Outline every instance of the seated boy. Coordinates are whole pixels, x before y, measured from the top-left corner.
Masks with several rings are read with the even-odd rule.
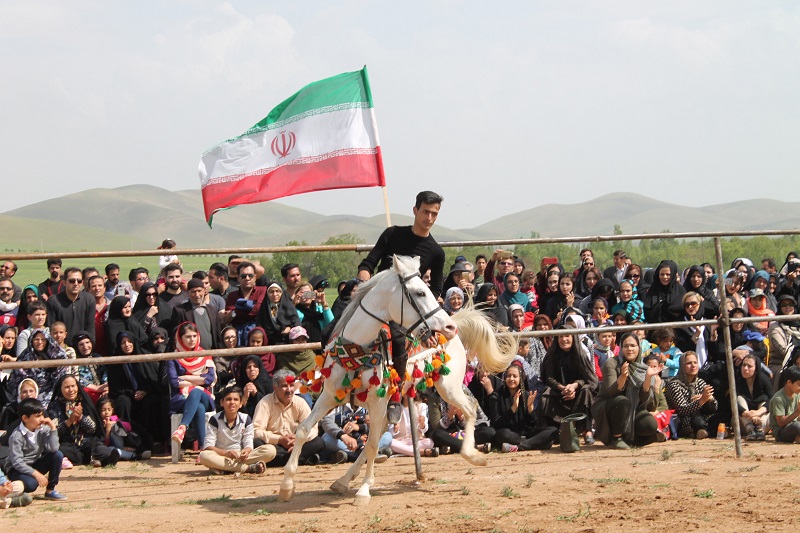
[[[21,418],[21,424],[14,430],[9,439],[9,453],[4,467],[10,480],[23,482],[25,492],[32,493],[39,487],[46,487],[44,499],[64,501],[68,498],[55,490],[62,467],[63,454],[59,450],[59,442],[56,424],[52,419],[45,417],[43,404],[38,399],[28,398],[19,403],[18,412]]]
[[[275,458],[276,450],[274,446],[266,445],[253,449],[254,426],[250,416],[239,411],[241,407],[243,392],[241,388],[234,386],[225,389],[220,393],[222,410],[208,420],[203,451],[199,455],[199,463],[218,473],[243,473],[264,474],[265,464]]]
[[[782,378],[786,380],[783,388],[774,394],[769,404],[770,423],[776,442],[793,443],[800,443],[800,397],[800,367],[792,366],[784,370]]]
[[[29,505],[33,499],[31,495],[24,493],[24,484],[20,481],[9,481],[1,469],[0,472],[0,509],[5,509],[11,507],[21,507]]]

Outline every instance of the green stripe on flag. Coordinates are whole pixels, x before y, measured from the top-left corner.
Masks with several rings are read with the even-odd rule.
[[[373,106],[366,68],[359,71],[345,73],[309,84],[271,110],[267,117],[262,120],[239,137],[255,134],[262,131],[280,128],[287,124],[312,115],[353,108],[369,108]]]

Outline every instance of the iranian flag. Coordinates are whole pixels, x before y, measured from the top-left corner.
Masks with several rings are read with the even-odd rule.
[[[243,204],[256,203],[314,191],[345,188],[385,186],[382,158],[367,72],[365,67],[359,71],[346,73],[309,84],[274,108],[266,117],[240,136],[221,143],[204,153],[198,165],[206,220],[211,225],[213,215],[218,211]]]

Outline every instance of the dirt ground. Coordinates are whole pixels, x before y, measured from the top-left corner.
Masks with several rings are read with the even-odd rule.
[[[624,451],[610,450],[598,445],[584,448],[579,454],[562,454],[556,449],[547,452],[491,453],[487,467],[473,467],[456,455],[422,459],[426,480],[416,485],[412,458],[393,458],[379,466],[370,506],[353,507],[354,490],[343,496],[329,491],[329,485],[345,472],[347,465],[300,467],[296,497],[287,504],[276,499],[282,469],[268,471],[264,476],[211,476],[188,455],[176,466],[165,457],[142,463],[123,463],[111,468],[78,467],[64,472],[58,489],[70,497],[68,502],[54,503],[38,499],[26,508],[0,511],[0,523],[19,531],[200,531],[227,532],[244,531],[319,532],[326,531],[467,532],[480,531],[513,532],[552,531],[669,531],[702,530],[757,532],[762,531],[797,531],[800,524],[800,446],[745,442],[743,459],[736,460],[732,440],[683,441]]]

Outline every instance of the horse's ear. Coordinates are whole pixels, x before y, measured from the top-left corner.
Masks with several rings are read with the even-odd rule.
[[[392,264],[393,268],[398,274],[402,274],[401,269],[400,261],[398,261],[398,256],[395,254],[393,254],[392,259]]]

